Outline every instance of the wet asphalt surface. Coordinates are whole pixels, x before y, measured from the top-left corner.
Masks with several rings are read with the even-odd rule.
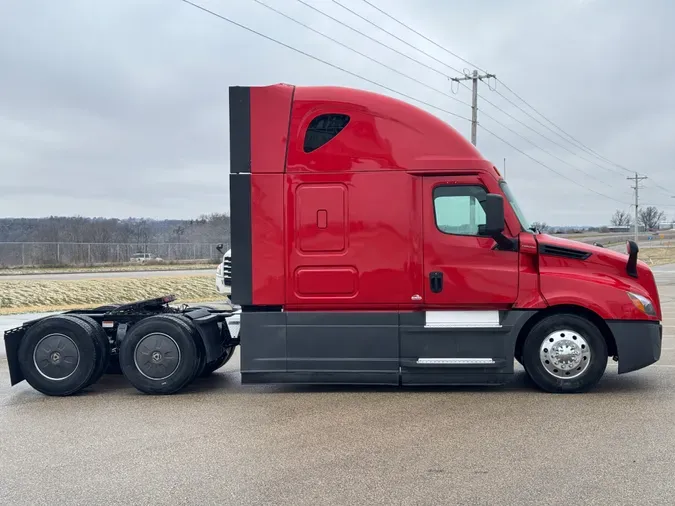
[[[334,504],[466,505],[675,504],[675,267],[658,271],[665,326],[662,358],[656,365],[619,377],[612,362],[596,391],[578,395],[551,395],[536,391],[520,368],[511,385],[495,388],[432,388],[416,389],[327,387],[241,386],[238,373],[238,356],[212,377],[199,381],[182,394],[170,397],[149,397],[136,392],[122,377],[110,375],[81,395],[65,399],[44,397],[24,383],[10,389],[6,362],[0,358],[0,505],[207,504],[323,505]]]

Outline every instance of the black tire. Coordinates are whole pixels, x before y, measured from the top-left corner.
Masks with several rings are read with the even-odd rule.
[[[201,377],[206,377],[222,367],[229,361],[234,354],[235,347],[231,346],[219,359],[214,362],[206,364],[200,376]]]
[[[526,339],[523,348],[523,358],[524,368],[537,387],[550,393],[579,393],[588,391],[596,385],[604,374],[608,359],[608,351],[604,337],[596,326],[585,318],[571,314],[556,314],[545,318],[533,327]],[[556,351],[567,350],[576,355],[555,355]],[[550,341],[552,346],[546,346]]]
[[[173,315],[157,315],[143,319],[129,330],[120,346],[119,359],[122,372],[135,388],[144,393],[165,395],[177,393],[193,380],[199,368],[201,354],[193,336],[192,327]],[[143,357],[138,365],[136,357]]]
[[[111,351],[110,350],[110,344],[107,335],[101,326],[93,319],[85,315],[71,315],[82,321],[90,327],[90,333],[94,341],[97,353],[97,358],[92,376],[86,386],[90,386],[100,380],[100,379],[109,367]]]
[[[31,327],[24,336],[19,347],[18,356],[20,367],[27,382],[35,389],[46,395],[55,396],[66,396],[75,394],[87,386],[91,378],[98,360],[97,350],[91,328],[88,323],[70,315],[55,315],[44,319]]]
[[[198,330],[190,319],[180,314],[172,314],[170,316],[184,323],[190,330],[199,354],[199,362],[194,375],[190,382],[202,374],[206,365],[206,352],[204,344]]]

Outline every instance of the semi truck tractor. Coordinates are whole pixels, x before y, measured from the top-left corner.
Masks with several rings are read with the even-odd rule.
[[[25,381],[47,395],[70,395],[99,380],[112,356],[118,358],[123,375],[141,392],[170,395],[225,363],[239,345],[241,383],[416,385],[500,385],[511,380],[518,360],[537,388],[554,393],[584,392],[594,387],[604,374],[610,357],[618,361],[619,375],[643,368],[660,359],[662,333],[660,300],[653,273],[638,257],[638,244],[628,241],[626,254],[533,231],[503,176],[461,134],[435,116],[403,101],[371,92],[343,87],[278,85],[229,88],[231,247],[228,258],[231,299],[237,310],[223,311],[204,306],[175,306],[173,295],[135,303],[68,312],[31,321],[4,334],[12,385]]]

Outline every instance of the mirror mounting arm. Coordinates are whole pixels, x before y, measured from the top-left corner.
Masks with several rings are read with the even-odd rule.
[[[499,233],[492,236],[496,243],[494,248],[505,251],[518,251],[518,240],[506,237],[503,233]]]

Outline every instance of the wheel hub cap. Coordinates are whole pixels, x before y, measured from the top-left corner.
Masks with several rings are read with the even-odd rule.
[[[572,379],[584,373],[590,363],[591,355],[591,350],[585,338],[575,331],[569,330],[561,330],[550,334],[544,340],[540,349],[540,360],[546,371],[554,377],[562,379]]]
[[[152,333],[143,337],[137,344],[134,354],[135,364],[140,373],[150,379],[161,380],[170,377],[176,370],[180,362],[180,352],[177,344],[173,338],[166,334],[162,333]]]
[[[58,333],[54,333],[43,337],[38,343],[34,349],[33,354],[34,365],[39,373],[46,378],[53,381],[59,381],[64,380],[72,375],[78,367],[80,359],[79,349],[73,340],[64,334]]]

